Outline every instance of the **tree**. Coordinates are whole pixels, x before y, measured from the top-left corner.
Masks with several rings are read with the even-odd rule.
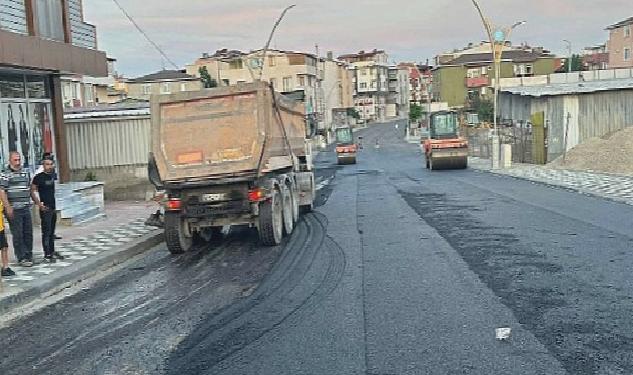
[[[360,119],[360,115],[356,109],[354,108],[348,108],[347,110],[347,114],[348,116],[357,120]]]
[[[411,122],[415,122],[422,118],[423,112],[422,108],[420,105],[416,104],[412,104],[410,108],[409,116]]]
[[[494,105],[491,100],[485,99],[479,96],[475,96],[472,101],[472,107],[478,114],[480,121],[491,122],[493,121],[494,111]]]
[[[578,71],[582,71],[584,70],[584,66],[582,56],[581,56],[577,54],[573,54],[575,55],[572,55],[571,64],[571,71],[573,72]]]
[[[208,71],[206,66],[203,66],[199,68],[199,73],[202,81],[205,88],[212,88],[217,87],[217,81],[211,77]]]

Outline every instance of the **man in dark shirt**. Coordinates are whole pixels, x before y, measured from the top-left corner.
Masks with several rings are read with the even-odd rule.
[[[41,220],[42,242],[44,253],[44,262],[53,263],[58,259],[65,259],[62,255],[55,251],[54,246],[55,234],[55,230],[57,218],[55,200],[55,186],[54,163],[51,157],[42,160],[43,171],[35,176],[32,182],[31,189],[31,195],[34,202],[38,206]]]

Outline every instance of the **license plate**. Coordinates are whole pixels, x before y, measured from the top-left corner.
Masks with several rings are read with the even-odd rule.
[[[225,200],[226,196],[226,194],[203,194],[202,197],[202,201],[205,202],[215,202]]]

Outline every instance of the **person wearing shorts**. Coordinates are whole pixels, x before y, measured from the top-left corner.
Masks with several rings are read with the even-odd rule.
[[[8,244],[5,231],[4,224],[4,220],[3,213],[4,209],[1,199],[0,202],[0,247],[1,269],[1,277],[8,277],[15,276],[15,272],[9,267],[9,263]],[[0,189],[0,194],[4,194],[4,191]]]

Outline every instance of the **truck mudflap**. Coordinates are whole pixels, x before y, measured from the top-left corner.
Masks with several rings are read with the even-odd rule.
[[[299,172],[295,174],[295,176],[299,199],[299,206],[305,209],[312,209],[313,205],[316,195],[316,190],[314,176],[314,172]]]

